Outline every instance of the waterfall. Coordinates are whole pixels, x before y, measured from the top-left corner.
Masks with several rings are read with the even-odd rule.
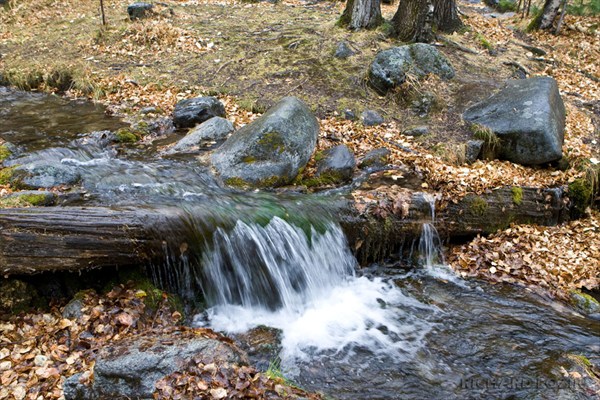
[[[202,289],[209,304],[213,306],[222,305],[238,305],[246,307],[260,307],[272,310],[283,308],[297,311],[332,287],[338,285],[345,279],[352,276],[356,262],[347,245],[345,237],[339,226],[330,223],[325,232],[317,232],[312,226],[307,234],[301,229],[275,216],[265,227],[255,224],[249,224],[239,221],[233,229],[229,231],[219,228],[213,236],[212,249],[204,254],[202,262]]]
[[[430,269],[436,265],[443,265],[445,261],[443,254],[441,241],[435,225],[435,197],[429,194],[428,193],[425,197],[430,206],[431,214],[431,221],[423,224],[418,246],[419,256],[419,264],[427,269]]]

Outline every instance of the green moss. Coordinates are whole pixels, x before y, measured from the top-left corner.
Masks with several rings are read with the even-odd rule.
[[[590,295],[576,290],[570,291],[570,298],[571,304],[580,310],[586,313],[594,313],[600,311],[600,302]]]
[[[225,183],[229,186],[240,188],[244,188],[249,186],[249,185],[246,181],[241,178],[237,177],[232,177],[225,180]]]
[[[130,130],[126,128],[120,128],[116,133],[117,141],[120,143],[134,143],[138,141],[139,137],[134,133]]]
[[[285,143],[280,133],[275,131],[269,132],[264,134],[261,139],[256,143],[269,152],[273,151],[274,152],[283,153],[285,150]]]
[[[256,162],[256,158],[253,156],[247,156],[242,159],[242,161],[245,163],[252,163]]]
[[[276,186],[281,180],[281,177],[275,175],[268,178],[263,179],[258,182],[256,186],[265,188],[272,187]]]
[[[13,176],[15,168],[16,167],[10,167],[8,168],[0,169],[0,185],[8,185],[11,183]]]
[[[0,163],[2,162],[10,156],[11,154],[10,150],[8,149],[6,145],[0,145]]]
[[[480,45],[484,48],[488,50],[493,50],[493,45],[483,35],[479,33],[476,34],[476,39]]]
[[[499,11],[503,12],[516,11],[517,7],[517,3],[511,0],[500,0],[497,6],[496,7]]]
[[[512,187],[511,190],[513,203],[517,205],[521,205],[523,200],[523,191],[521,187]]]
[[[576,217],[580,216],[584,214],[587,207],[592,203],[593,197],[593,190],[592,186],[586,179],[581,178],[574,181],[568,185],[568,194],[570,199],[572,203],[572,210]]]
[[[488,206],[487,202],[482,198],[478,196],[475,196],[471,201],[470,206],[470,210],[474,215],[479,216],[483,216],[487,210]]]
[[[309,188],[317,187],[321,187],[335,184],[342,183],[344,180],[338,173],[334,172],[326,172],[316,176],[302,180],[301,184]]]
[[[317,151],[314,156],[314,160],[317,162],[323,160],[325,157],[324,153],[321,151]]]

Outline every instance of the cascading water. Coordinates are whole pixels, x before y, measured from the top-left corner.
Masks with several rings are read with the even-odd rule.
[[[436,265],[444,265],[444,259],[440,237],[435,226],[435,197],[429,194],[425,194],[425,200],[429,203],[431,212],[431,221],[423,224],[418,248],[419,254],[419,264],[428,269],[432,268]]]
[[[275,216],[266,226],[238,222],[232,230],[217,229],[211,248],[203,257],[202,288],[211,307],[195,319],[196,325],[207,325],[215,329],[232,333],[242,332],[259,325],[265,325],[281,329],[283,334],[282,340],[284,367],[290,372],[298,361],[320,353],[344,351],[349,355],[359,348],[374,354],[394,354],[399,359],[405,359],[419,348],[422,339],[432,327],[407,311],[416,308],[431,309],[415,300],[407,297],[392,283],[378,278],[356,277],[354,271],[357,263],[348,246],[341,228],[335,224],[327,224],[325,230],[319,231],[314,228],[303,229]],[[398,319],[400,305],[404,307],[403,318]]]

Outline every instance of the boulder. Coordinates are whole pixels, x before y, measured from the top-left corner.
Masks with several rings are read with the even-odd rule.
[[[338,43],[334,56],[335,58],[344,59],[348,58],[356,53],[351,49],[346,41],[343,41]]]
[[[429,127],[424,125],[423,126],[419,126],[411,127],[406,130],[402,132],[403,135],[415,137],[420,137],[428,134],[429,132]]]
[[[361,169],[370,168],[379,168],[383,167],[388,164],[389,158],[392,152],[388,149],[383,147],[369,151],[363,158],[359,166]]]
[[[230,185],[241,186],[249,185],[262,187],[271,186],[279,186],[291,183],[309,160],[315,148],[319,130],[319,123],[308,107],[300,99],[293,97],[286,97],[271,108],[258,119],[240,129],[227,139],[223,145],[213,153],[211,159],[214,166],[225,182]]]
[[[332,182],[343,182],[351,179],[356,165],[354,154],[351,151],[346,145],[340,145],[324,150],[321,154],[320,158],[317,162],[317,177],[324,178]]]
[[[212,363],[221,364],[225,363],[240,364],[246,363],[245,356],[238,350],[222,341],[191,332],[176,332],[163,334],[152,334],[126,339],[101,349],[95,362],[93,382],[88,386],[80,382],[81,374],[74,375],[66,380],[63,386],[65,400],[136,399],[152,399],[156,382],[166,376],[184,368],[192,360],[208,364]]]
[[[223,104],[215,97],[198,97],[195,98],[183,100],[177,103],[173,112],[173,124],[178,128],[190,128],[206,121],[213,117],[225,117],[225,109]]]
[[[436,48],[430,45],[421,43],[416,43],[397,47],[391,48],[378,53],[370,67],[369,72],[369,80],[372,86],[380,93],[384,93],[388,90],[401,84],[406,80],[406,75],[409,74],[421,78],[430,73],[436,74],[444,79],[450,79],[454,77],[455,73],[453,67],[443,54],[439,52]]]
[[[377,112],[373,110],[365,110],[361,115],[361,119],[363,123],[363,125],[368,126],[376,126],[381,124],[384,122],[384,118]]]
[[[191,152],[197,150],[203,141],[214,141],[225,140],[230,133],[234,131],[234,128],[231,122],[224,118],[220,117],[214,117],[199,125],[188,133],[185,137],[180,140],[172,147],[164,153],[169,154]]]
[[[152,9],[154,5],[144,2],[137,2],[130,4],[127,8],[127,12],[129,16],[130,20],[141,19],[146,17]]]
[[[537,165],[559,160],[562,156],[562,146],[564,139],[565,117],[565,108],[555,80],[549,77],[536,77],[528,79],[509,81],[506,87],[496,94],[466,110],[463,117],[466,121],[488,127],[500,140],[498,154],[499,158],[526,165]]]

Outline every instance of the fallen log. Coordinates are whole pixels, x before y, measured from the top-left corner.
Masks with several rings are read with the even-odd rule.
[[[203,246],[194,245],[219,224],[205,207],[194,218],[197,222],[191,223],[190,211],[176,208],[146,209],[123,209],[104,207],[34,207],[30,208],[0,209],[0,271],[2,275],[30,274],[48,271],[69,271],[112,266],[124,266],[164,262],[166,256],[177,255],[197,256]],[[561,189],[503,188],[479,196],[469,195],[439,211],[434,222],[442,238],[466,238],[493,232],[514,223],[522,224],[555,225],[568,219],[568,200]],[[344,199],[331,202],[352,246],[361,262],[373,261],[388,257],[396,248],[419,238],[423,223],[431,222],[431,207],[424,193],[412,192],[407,198],[405,207],[393,208],[386,215],[376,214],[370,209],[359,212],[352,202]],[[205,226],[202,221],[211,219]]]

